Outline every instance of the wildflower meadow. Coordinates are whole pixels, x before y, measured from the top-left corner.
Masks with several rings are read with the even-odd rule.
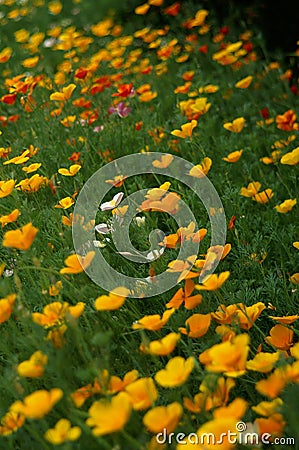
[[[220,23],[209,1],[126,0],[122,2],[101,0],[0,0],[0,450],[144,450],[173,449],[180,450],[284,448],[298,449],[299,353],[298,326],[299,242],[298,211],[299,173],[298,40],[287,56],[281,51],[267,51],[261,30],[246,24],[246,13],[239,7],[240,20]]]

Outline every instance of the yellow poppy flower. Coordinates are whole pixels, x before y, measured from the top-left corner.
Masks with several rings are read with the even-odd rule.
[[[55,208],[58,208],[67,209],[73,205],[74,203],[74,199],[70,197],[66,197],[60,200],[58,205],[55,205]]]
[[[237,162],[240,158],[243,152],[243,150],[240,150],[236,151],[229,153],[226,157],[222,158],[224,161],[228,162],[233,163]]]
[[[275,206],[276,211],[284,214],[292,210],[292,208],[296,205],[297,201],[296,199],[288,199],[286,200],[280,204]]]
[[[235,87],[241,89],[245,89],[249,87],[251,85],[253,78],[252,76],[248,76],[238,81],[235,85]]]
[[[40,351],[36,351],[36,352],[32,354],[29,360],[24,361],[18,365],[17,369],[19,376],[24,377],[33,378],[37,378],[42,376],[44,372],[44,367],[48,362],[48,357]]]
[[[16,221],[20,214],[20,212],[17,208],[10,213],[11,214],[1,216],[0,219],[0,223],[2,224],[2,228],[6,225],[8,224]]]
[[[8,320],[10,317],[12,313],[16,297],[16,294],[10,294],[4,298],[0,299],[0,324]]]
[[[281,164],[288,165],[297,165],[299,162],[299,146],[292,151],[283,155],[280,161]]]
[[[56,424],[54,428],[47,430],[44,436],[47,441],[54,445],[59,445],[65,442],[70,441],[74,441],[79,438],[81,434],[81,430],[79,426],[72,427],[71,422],[67,419],[62,418]]]
[[[180,327],[179,326],[179,331],[184,334],[188,335],[191,338],[197,338],[202,336],[207,333],[208,330],[210,325],[211,319],[211,314],[209,313],[207,314],[194,314],[186,320],[185,324],[186,328]]]
[[[170,133],[173,135],[184,139],[185,138],[189,137],[191,140],[192,136],[193,130],[197,125],[197,121],[195,120],[191,120],[191,122],[186,123],[181,126],[181,130],[174,130]]]
[[[27,148],[22,154],[4,162],[3,165],[5,165],[12,164],[12,163],[17,165],[20,164],[24,163],[24,162],[28,161],[30,156],[29,153],[30,153],[28,149]],[[28,154],[29,156],[27,156]]]
[[[273,191],[269,188],[261,192],[259,192],[252,196],[252,199],[257,202],[261,204],[265,204],[269,202],[269,201],[274,195]]]
[[[23,414],[26,418],[31,419],[40,419],[50,412],[54,405],[61,399],[63,395],[63,391],[58,388],[54,388],[49,391],[43,390],[39,390],[34,392],[26,397],[25,397],[23,401],[16,401],[10,408],[11,411]]]
[[[145,15],[148,11],[150,7],[150,4],[146,3],[143,4],[135,8],[135,11],[134,9],[135,14],[140,15]]]
[[[130,290],[124,287],[117,287],[110,292],[109,295],[103,295],[98,297],[95,301],[95,308],[98,310],[116,310],[120,308],[123,304],[126,298],[130,293]]]
[[[236,377],[243,375],[246,370],[246,363],[249,350],[249,334],[241,334],[229,341],[222,342],[211,347],[199,355],[199,361],[206,366],[206,370],[213,372],[223,372],[225,376]]]
[[[73,176],[81,169],[81,165],[77,164],[73,164],[75,165],[71,165],[69,169],[62,168],[58,170],[58,173],[64,176]]]
[[[194,357],[189,357],[186,361],[183,357],[177,356],[168,361],[168,362],[164,369],[161,370],[156,373],[155,378],[156,382],[160,385],[165,388],[172,388],[184,384],[188,378],[194,367]]]
[[[244,126],[246,121],[244,117],[240,117],[235,119],[231,122],[228,122],[223,125],[224,128],[229,131],[236,133],[240,133],[242,130]]]
[[[15,185],[15,181],[11,179],[12,180],[4,181],[0,181],[0,198],[3,198],[9,195],[13,190]]]
[[[152,409],[147,412],[143,418],[143,422],[147,429],[153,433],[158,433],[166,430],[168,436],[172,432],[173,432],[177,425],[183,413],[182,407],[179,402],[174,402],[166,406],[159,406]]]
[[[125,391],[129,396],[130,401],[132,405],[135,410],[143,410],[148,408],[157,400],[158,396],[158,392],[154,383],[153,379],[148,377],[149,378],[141,378],[133,382],[126,386]]]
[[[262,373],[266,373],[271,371],[276,363],[279,359],[279,353],[277,352],[273,353],[269,353],[261,352],[256,354],[254,358],[251,360],[247,361],[246,366],[247,369]]]
[[[195,285],[196,290],[206,290],[211,291],[219,289],[225,282],[228,278],[230,275],[230,271],[226,271],[219,274],[220,275],[215,274],[209,275],[203,279],[202,284],[200,285]]]
[[[5,247],[15,248],[21,250],[28,250],[31,246],[36,235],[39,230],[31,224],[33,223],[30,222],[19,229],[7,231],[4,235],[4,237],[2,245]]]
[[[180,338],[180,334],[172,332],[167,335],[159,340],[152,341],[145,345],[146,344],[141,344],[140,346],[140,350],[145,353],[154,355],[165,356],[169,354],[175,349],[176,345]]]
[[[71,96],[76,87],[76,85],[72,83],[67,86],[62,88],[61,92],[55,92],[50,95],[50,100],[57,101],[64,101],[68,100]]]

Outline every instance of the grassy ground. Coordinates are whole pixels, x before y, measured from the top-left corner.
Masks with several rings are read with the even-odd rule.
[[[113,12],[110,2],[44,2],[40,0],[24,2],[6,1],[0,2],[0,158],[0,219],[1,223],[0,276],[0,448],[19,450],[40,449],[155,449],[258,448],[246,443],[239,432],[245,427],[261,439],[267,432],[273,448],[297,448],[299,440],[297,422],[299,353],[298,330],[299,237],[297,200],[298,192],[298,81],[279,58],[267,56],[260,34],[252,30],[216,26],[213,13],[186,3],[181,6],[157,0],[141,5],[127,2]],[[186,159],[206,174],[219,194],[226,217],[226,247],[210,248],[211,230],[206,210],[193,191],[181,182],[181,174],[171,179],[172,157],[164,161],[164,174],[142,174],[115,180],[104,201],[121,192],[126,196],[145,188],[149,199],[148,210],[140,212],[130,228],[131,243],[139,250],[150,251],[149,233],[158,227],[166,234],[163,256],[146,264],[132,263],[118,253],[110,234],[94,233],[95,241],[75,254],[72,233],[72,216],[81,188],[96,171],[119,157],[137,153],[160,152]],[[110,293],[91,281],[82,268],[94,267],[98,250],[115,270],[130,277],[149,277],[152,283],[177,260],[180,242],[195,241],[200,234],[203,241],[193,267],[185,261],[176,264],[177,285],[153,297],[142,298],[119,284],[113,285]],[[188,204],[198,224],[194,230],[179,229],[175,221],[177,210],[170,207],[171,191]],[[125,210],[99,209],[94,222],[85,225],[120,223]],[[213,276],[197,282],[204,263],[212,266],[225,250]],[[155,210],[151,189],[160,187],[158,202],[164,199],[164,212]],[[236,432],[238,441],[217,438],[229,431]],[[216,442],[199,442],[203,433],[212,433]],[[167,430],[167,443],[158,445],[157,434]],[[201,172],[197,169],[189,178],[199,182]]]

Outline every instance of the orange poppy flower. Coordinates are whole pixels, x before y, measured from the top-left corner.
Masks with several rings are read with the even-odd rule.
[[[209,410],[213,408],[226,405],[229,400],[229,396],[231,389],[235,386],[236,382],[231,378],[219,377],[218,376],[216,380],[214,374],[208,374],[204,379],[200,386],[200,393],[203,393],[205,397],[205,410]]]
[[[135,14],[140,15],[145,15],[148,11],[150,7],[150,4],[146,3],[143,4],[135,8],[135,11],[134,9]]]
[[[137,321],[132,325],[133,330],[140,329],[145,329],[153,331],[157,331],[161,329],[168,321],[171,316],[175,311],[174,307],[173,309],[166,310],[161,317],[158,314],[145,316]]]
[[[273,368],[275,364],[279,359],[279,352],[274,353],[270,353],[260,352],[255,355],[254,359],[247,361],[246,366],[247,370],[252,370],[258,372],[265,373],[270,372]]]
[[[133,83],[128,83],[130,84],[124,84],[118,87],[117,91],[118,92],[111,95],[124,98],[131,97],[135,95],[135,91],[133,85]]]
[[[0,435],[3,436],[7,436],[18,430],[24,424],[25,420],[25,418],[23,414],[14,412],[13,411],[9,411],[1,418],[0,427]]]
[[[256,194],[257,194],[260,189],[261,185],[261,183],[259,182],[252,182],[248,184],[247,188],[242,187],[240,191],[240,194],[243,196],[248,197],[252,197]]]
[[[108,294],[110,295],[103,295],[99,297],[95,300],[95,308],[98,310],[104,311],[111,310],[116,310],[120,308],[123,304],[126,298],[130,293],[130,290],[124,287],[119,287],[114,289]]]
[[[75,274],[83,272],[90,264],[95,255],[95,251],[89,251],[84,257],[76,254],[73,254],[67,257],[64,262],[67,267],[62,268],[60,271],[61,274]]]
[[[200,178],[201,178],[205,175],[207,175],[210,170],[211,166],[212,166],[212,162],[211,158],[207,157],[205,157],[200,164],[197,165],[193,167],[192,168],[189,172],[189,175],[193,177]]]
[[[261,313],[266,307],[264,303],[260,302],[257,303],[251,306],[245,306],[241,303],[238,303],[237,306],[238,307],[235,313],[237,317],[237,321],[239,324],[240,328],[244,329],[248,331],[253,325],[253,324],[257,319]]]
[[[173,156],[170,154],[166,154],[161,157],[161,160],[154,160],[152,163],[153,166],[157,168],[166,168],[170,165],[173,160]]]
[[[11,179],[12,180],[4,181],[0,181],[0,198],[3,198],[9,195],[13,190],[15,185],[15,181]]]
[[[104,398],[98,401],[94,402],[88,411],[89,417],[86,421],[87,425],[92,428],[92,433],[96,436],[100,436],[112,433],[123,429],[131,414],[132,407],[128,395],[122,392],[114,396],[110,401]]]
[[[20,214],[20,212],[17,208],[7,215],[4,215],[0,217],[0,223],[2,224],[2,228],[6,225],[10,223],[12,223],[16,221]]]
[[[278,413],[281,408],[283,404],[283,402],[281,398],[277,398],[271,401],[263,401],[258,404],[259,405],[253,406],[252,405],[252,410],[258,414],[259,415],[267,417],[271,416],[274,414]]]
[[[26,167],[23,167],[22,170],[28,174],[29,173],[30,173],[34,172],[40,168],[42,164],[40,163],[33,163]]]
[[[159,340],[152,341],[147,344],[141,344],[140,347],[140,351],[144,352],[145,353],[154,355],[165,356],[169,354],[175,349],[176,345],[180,338],[180,334],[172,332],[167,335],[161,339]]]
[[[170,133],[173,135],[184,139],[188,137],[191,139],[192,137],[193,129],[197,126],[197,122],[196,120],[192,120],[192,121],[182,125],[181,128],[181,130],[174,130]]]
[[[287,131],[290,131],[298,129],[296,122],[297,117],[295,113],[291,108],[281,115],[276,115],[276,120],[277,128]]]
[[[232,152],[227,155],[227,157],[221,158],[225,161],[228,162],[233,163],[237,162],[240,158],[243,152],[243,150],[239,150]]]
[[[278,322],[281,324],[289,325],[293,323],[297,320],[299,319],[299,315],[294,315],[290,316],[280,316],[282,317],[269,316],[269,318]]]
[[[161,244],[163,244],[168,248],[176,248],[177,244],[182,242],[185,240],[190,240],[193,242],[199,242],[204,238],[207,233],[207,229],[203,228],[195,232],[195,223],[193,222],[192,221],[188,227],[180,227],[177,231],[176,233],[166,236]]]
[[[221,446],[221,450],[230,450],[233,448],[233,444],[231,443],[231,439],[228,438],[228,434],[227,430],[235,430],[238,419],[234,417],[222,417],[220,418],[214,419],[204,423],[198,430],[196,434],[198,435],[199,442],[201,442],[201,436],[213,436],[215,444],[209,442],[209,446],[211,450],[217,450],[217,447]],[[182,450],[186,447],[186,450],[192,450],[193,447],[196,450],[201,450],[206,446],[199,445],[195,445],[191,434],[189,441],[193,444],[187,445],[178,445],[176,450]],[[219,446],[218,442],[222,442]],[[187,435],[186,440],[189,439]]]
[[[232,339],[236,336],[236,332],[230,327],[224,324],[220,325],[215,328],[215,332],[221,337],[221,341],[224,342]]]
[[[231,324],[234,320],[236,316],[236,312],[238,308],[237,304],[228,305],[228,306],[221,304],[223,305],[219,305],[217,311],[211,313],[212,318],[221,324]]]
[[[120,187],[124,184],[123,183],[127,177],[128,176],[121,175],[117,175],[113,178],[115,179],[111,179],[105,180],[105,182],[114,186],[115,187]]]
[[[36,378],[40,377],[43,375],[44,371],[44,367],[48,362],[48,357],[40,351],[36,351],[36,352],[32,354],[29,360],[24,361],[18,365],[17,369],[19,376],[23,377]]]
[[[275,369],[273,373],[271,373],[267,379],[263,379],[257,382],[255,386],[256,390],[261,394],[273,399],[277,398],[282,390],[285,386],[287,382],[286,372],[284,368],[278,367],[280,368]]]
[[[147,429],[153,433],[157,433],[156,434],[165,430],[168,435],[173,432],[177,425],[183,413],[182,407],[179,402],[174,402],[166,406],[159,406],[154,408],[147,412],[143,418],[143,422]]]
[[[14,248],[21,250],[28,250],[31,246],[36,235],[39,230],[33,226],[31,222],[30,222],[19,229],[7,231],[4,235],[3,244],[1,244],[5,247],[9,247]]]
[[[5,47],[0,53],[0,63],[4,63],[8,61],[10,58],[12,53],[12,49],[9,47]]]
[[[297,165],[299,162],[299,146],[292,151],[283,155],[280,161],[281,164],[288,165]]]
[[[171,16],[177,16],[180,10],[180,6],[181,6],[179,2],[176,2],[174,3],[168,7],[164,9],[164,13]]]
[[[196,260],[196,255],[192,255],[188,257],[186,261],[178,260],[171,261],[168,265],[168,267],[167,271],[174,273],[177,272],[181,272],[181,274],[178,279],[177,282],[178,283],[184,279],[187,278],[197,277],[198,273],[194,272],[190,272]]]
[[[248,406],[247,402],[242,398],[241,398],[236,397],[230,404],[226,406],[222,406],[216,409],[213,413],[214,418],[217,419],[229,417],[233,417],[237,419],[239,419],[244,416]]]
[[[202,295],[198,294],[191,296],[192,293],[195,287],[194,282],[190,279],[186,279],[184,288],[180,288],[166,305],[167,308],[173,308],[177,309],[182,305],[180,304],[184,303],[185,308],[190,310],[195,308],[197,306],[202,302]]]
[[[279,159],[281,154],[281,151],[280,150],[276,150],[272,152],[271,151],[271,155],[269,158],[268,156],[260,158],[260,161],[264,163],[266,165],[272,164],[276,163]]]
[[[49,391],[44,390],[40,390],[36,391],[29,395],[23,401],[17,401],[11,405],[10,409],[11,411],[23,414],[26,418],[31,419],[40,419],[50,412],[54,405],[61,399],[63,395],[63,391],[58,388],[54,388]]]
[[[149,378],[141,378],[133,382],[126,386],[125,391],[128,395],[130,401],[132,405],[135,410],[143,410],[148,408],[157,400],[158,396],[158,392],[155,385],[153,379],[148,377]]]
[[[137,370],[132,370],[126,373],[122,379],[119,377],[114,375],[110,375],[108,371],[104,369],[101,374],[99,378],[95,380],[94,384],[93,393],[102,393],[113,394],[117,392],[124,391],[127,386],[132,383],[138,379],[139,374]]]
[[[46,329],[53,326],[61,324],[65,320],[67,320],[70,316],[75,319],[79,318],[82,313],[83,313],[85,305],[83,302],[79,302],[75,305],[71,306],[66,302],[54,302],[45,306],[42,313],[37,313],[39,312],[32,313],[32,317],[33,321]]]
[[[13,105],[15,103],[17,96],[17,94],[15,93],[11,94],[9,94],[3,95],[0,99],[3,103],[10,105]]]
[[[225,282],[229,277],[230,276],[230,272],[228,271],[224,271],[226,272],[223,272],[218,275],[217,274],[207,275],[203,280],[201,285],[195,285],[196,290],[204,290],[213,291],[219,289]]]
[[[16,294],[10,294],[5,297],[6,298],[1,298],[0,301],[0,324],[8,320],[10,317],[12,313],[16,297]]]
[[[194,314],[186,320],[185,324],[186,328],[180,327],[179,326],[179,331],[183,334],[187,335],[191,338],[197,338],[203,336],[208,330],[210,325],[211,319],[211,314],[209,313],[207,314]]]
[[[186,397],[183,397],[184,405],[189,411],[194,413],[198,413],[202,411],[208,411],[213,408],[225,405],[229,399],[229,393],[231,389],[235,386],[235,381],[230,378],[218,377],[216,380],[214,375],[211,374],[206,376],[200,386],[200,392],[194,396],[193,400]]]
[[[281,350],[289,350],[291,347],[293,343],[293,335],[294,333],[292,329],[288,328],[283,325],[278,324],[271,328],[270,332],[270,336],[266,337],[265,340],[268,343]]]
[[[291,276],[290,276],[289,280],[294,284],[298,285],[299,283],[299,273],[295,273]]]
[[[211,106],[211,103],[209,103],[207,98],[203,97],[202,97],[195,99],[194,103],[193,103],[190,105],[191,109],[194,114],[196,119],[197,119],[204,114],[208,112]]]
[[[269,439],[269,443],[273,444],[274,442],[274,438],[278,436],[282,436],[286,423],[283,419],[283,415],[277,413],[267,418],[257,418],[255,421],[255,425],[256,423],[258,429],[259,435],[262,435],[267,436],[265,435],[271,436]]]
[[[271,189],[270,190],[269,188],[264,191],[257,193],[254,195],[252,197],[253,200],[261,204],[265,204],[269,202],[269,201],[274,195],[274,194]]]
[[[241,89],[245,89],[249,87],[252,82],[253,78],[252,76],[248,76],[238,81],[235,85],[235,87]]]

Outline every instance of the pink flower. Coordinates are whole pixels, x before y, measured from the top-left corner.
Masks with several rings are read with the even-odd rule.
[[[119,102],[115,107],[113,106],[109,107],[108,112],[110,114],[118,114],[119,117],[124,118],[128,116],[131,111],[131,108],[127,106],[126,106],[124,102]]]

